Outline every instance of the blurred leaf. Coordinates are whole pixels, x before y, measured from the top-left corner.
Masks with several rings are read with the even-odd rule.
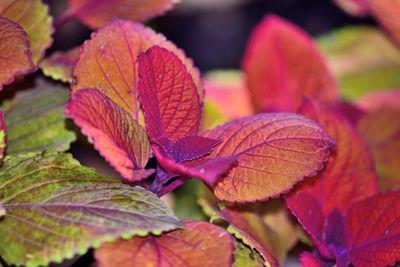
[[[50,83],[40,79],[36,81],[36,85],[34,89],[18,92],[13,99],[5,101],[0,107],[4,112],[5,119],[7,130],[7,148],[6,153],[9,155],[23,154],[31,152],[40,152],[46,149],[52,148],[58,151],[64,151],[69,149],[69,144],[75,140],[75,133],[66,129],[63,106],[69,101],[69,93],[68,88]]]
[[[191,179],[183,184],[183,185],[173,192],[174,198],[174,211],[177,217],[181,219],[191,219],[199,221],[205,221],[206,217],[203,212],[201,208],[197,202],[198,194],[198,189],[200,186],[204,186],[202,182],[198,179]]]
[[[238,240],[236,240],[234,244],[235,246],[235,250],[233,255],[234,257],[234,262],[232,266],[233,267],[260,267],[264,266],[263,260],[259,253],[255,250],[253,250],[248,246]]]
[[[105,177],[99,174],[92,169],[82,166],[68,154],[59,154],[53,150],[49,150],[31,157],[6,157],[4,164],[0,171],[0,202],[8,213],[0,222],[0,253],[6,262],[10,264],[33,266],[46,265],[51,261],[60,262],[65,258],[72,258],[76,253],[84,254],[89,247],[98,247],[102,242],[114,240],[119,237],[129,238],[134,235],[146,235],[151,232],[156,234],[181,227],[181,223],[156,195],[140,187],[134,187],[124,184],[121,180]]]
[[[339,82],[342,96],[348,100],[353,100],[358,98],[365,93],[369,91],[378,89],[383,90],[400,86],[400,49],[395,45],[380,31],[377,28],[365,26],[354,26],[352,27],[347,27],[334,31],[331,33],[317,38],[318,44],[326,58],[330,69]]]
[[[79,56],[80,47],[75,47],[67,51],[58,51],[40,61],[39,66],[42,70],[44,75],[48,76],[55,80],[60,80],[63,82],[73,83],[72,69]]]
[[[50,46],[52,42],[51,34],[53,33],[52,18],[49,14],[49,7],[40,0],[2,0],[0,3],[0,17],[5,17],[20,25],[27,33],[30,44],[30,49],[32,56],[33,63],[36,65],[40,59],[44,56],[46,48]]]

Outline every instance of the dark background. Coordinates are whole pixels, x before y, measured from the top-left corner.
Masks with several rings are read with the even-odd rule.
[[[218,68],[238,68],[249,36],[253,28],[265,15],[273,13],[291,21],[304,29],[313,36],[326,33],[332,30],[346,25],[363,23],[364,24],[373,24],[372,20],[351,17],[334,4],[332,0],[181,0],[174,10],[170,11],[164,15],[151,21],[148,24],[163,34],[185,51],[187,55],[193,59],[196,66],[202,71]],[[75,19],[58,28],[54,36],[55,40],[53,46],[47,51],[50,53],[56,50],[66,50],[74,46],[80,45],[85,40],[90,38],[91,31]],[[52,15],[56,17],[66,8],[66,1],[62,0],[50,1]]]

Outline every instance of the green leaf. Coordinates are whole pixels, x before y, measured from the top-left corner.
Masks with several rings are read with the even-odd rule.
[[[130,238],[134,235],[145,236],[151,232],[155,234],[182,227],[182,223],[176,218],[171,210],[154,194],[140,187],[132,187],[119,180],[102,176],[92,169],[81,165],[68,154],[59,154],[53,150],[49,150],[31,157],[25,156],[15,157],[7,156],[0,171],[0,204],[6,209],[7,214],[0,222],[0,254],[8,264],[32,266],[45,265],[52,261],[60,262],[65,258],[72,258],[76,253],[83,254],[91,247],[98,247],[103,241],[112,241],[119,237]]]
[[[0,203],[0,218],[5,216],[6,215],[6,211],[2,205]]]
[[[173,192],[174,196],[174,211],[177,216],[181,219],[191,219],[199,221],[206,221],[206,217],[201,208],[198,204],[197,201],[198,196],[197,195],[198,189],[202,184],[199,179],[191,179],[184,184],[179,188]]]
[[[31,152],[39,152],[51,148],[61,152],[69,149],[69,144],[76,139],[74,132],[67,130],[65,123],[63,107],[69,100],[69,91],[67,87],[50,83],[43,80],[37,80],[34,88],[26,91],[18,92],[12,100],[5,101],[0,109],[4,111],[7,133],[7,155],[12,155],[25,154]]]
[[[259,253],[255,250],[253,250],[248,246],[238,240],[236,240],[234,244],[235,248],[235,250],[233,254],[234,260],[232,267],[260,267],[264,266],[263,260]]]
[[[339,82],[342,96],[348,100],[354,100],[369,91],[378,89],[382,90],[400,87],[400,50],[386,35],[376,28],[365,26],[353,26],[343,28],[326,35],[317,38],[318,44],[327,60],[328,65],[332,72]]]

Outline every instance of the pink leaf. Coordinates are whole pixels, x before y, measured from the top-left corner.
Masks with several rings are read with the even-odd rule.
[[[256,111],[296,111],[302,101],[302,97],[305,96],[315,99],[322,103],[333,103],[337,101],[338,97],[336,84],[325,63],[324,59],[310,36],[301,29],[294,25],[276,16],[267,16],[255,29],[250,38],[248,44],[243,61],[243,69],[247,76],[248,86],[251,92]]]
[[[140,101],[143,107],[146,121],[146,126],[151,140],[162,136],[168,137],[174,142],[187,135],[196,135],[199,129],[201,114],[201,105],[199,96],[196,87],[190,74],[179,58],[174,54],[166,49],[156,46],[149,49],[146,53],[142,53],[139,60],[139,93]]]
[[[70,103],[64,107],[66,115],[74,120],[76,124],[82,128],[82,132],[89,137],[89,139],[100,153],[123,177],[131,181],[137,181],[146,178],[155,171],[153,169],[145,170],[144,168],[150,156],[150,147],[148,138],[144,129],[132,118],[130,114],[107,97],[96,90],[87,89],[83,89],[74,94]]]

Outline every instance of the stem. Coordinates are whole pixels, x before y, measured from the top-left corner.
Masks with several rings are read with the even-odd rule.
[[[180,186],[187,181],[193,177],[182,177],[174,181],[157,192],[158,197],[160,197],[173,190]]]

